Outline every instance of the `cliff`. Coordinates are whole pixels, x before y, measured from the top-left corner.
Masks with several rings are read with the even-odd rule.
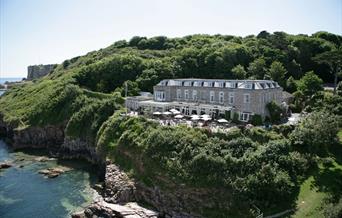
[[[32,80],[35,79],[40,78],[48,74],[54,70],[57,65],[55,64],[49,64],[47,65],[36,65],[28,66],[28,71],[27,78],[28,80]]]

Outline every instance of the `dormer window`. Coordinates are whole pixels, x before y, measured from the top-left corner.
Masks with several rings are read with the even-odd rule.
[[[236,88],[236,83],[232,82],[227,82],[226,85],[227,88]]]
[[[201,85],[201,82],[197,81],[196,80],[193,84],[193,86],[198,87],[202,86]]]
[[[244,86],[245,89],[252,89],[252,83],[245,83]]]
[[[191,81],[185,81],[184,84],[184,86],[191,86]]]
[[[209,82],[203,82],[203,87],[210,87],[209,84]]]

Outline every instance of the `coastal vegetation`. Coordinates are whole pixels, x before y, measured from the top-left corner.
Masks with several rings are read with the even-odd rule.
[[[298,199],[307,199],[306,193],[316,195],[308,186],[312,185],[324,194],[317,198],[316,204],[324,207],[322,211],[330,217],[337,217],[341,212],[341,179],[333,179],[342,177],[341,167],[342,163],[341,142],[338,137],[341,133],[342,99],[341,88],[337,88],[336,94],[322,90],[322,83],[332,83],[338,73],[331,73],[331,64],[323,61],[329,51],[339,52],[342,42],[341,36],[325,32],[319,32],[312,35],[292,35],[281,32],[270,33],[263,31],[256,36],[252,35],[244,37],[221,35],[193,35],[180,38],[154,37],[134,37],[128,41],[119,41],[106,48],[64,61],[47,76],[11,89],[0,98],[0,119],[19,130],[37,126],[58,125],[65,126],[65,136],[90,142],[100,155],[111,160],[125,169],[133,177],[151,186],[158,185],[166,191],[172,191],[170,184],[201,188],[222,190],[222,196],[215,196],[224,202],[228,201],[226,195],[230,195],[228,207],[214,201],[214,206],[210,208],[193,208],[196,212],[209,217],[219,217],[216,211],[247,216],[256,215],[252,209],[256,206],[267,214],[287,209],[296,209]],[[145,117],[132,117],[122,116],[123,109],[124,82],[128,87],[128,95],[135,95],[140,91],[151,91],[156,83],[165,78],[186,78],[189,77],[201,78],[258,79],[273,79],[294,95],[294,102],[290,106],[293,111],[304,111],[310,114],[297,126],[275,125],[268,130],[257,127],[251,128],[236,128],[227,133],[213,133],[206,130],[182,126],[176,127],[163,127]],[[276,124],[280,122],[281,110],[277,104],[269,103],[270,122]],[[259,124],[263,121],[256,116],[252,123]]]

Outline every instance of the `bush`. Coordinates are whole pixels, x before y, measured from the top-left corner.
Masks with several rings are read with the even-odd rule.
[[[304,149],[309,152],[318,154],[327,152],[332,145],[338,143],[337,134],[339,130],[341,123],[341,118],[335,115],[330,114],[325,112],[313,112],[304,119],[301,122],[294,130],[290,135],[290,138],[293,144],[299,148]]]
[[[340,199],[336,204],[332,203],[327,203],[324,208],[324,214],[326,218],[338,218],[342,217],[342,198],[340,198]]]
[[[239,114],[235,112],[234,111],[232,121],[237,124],[239,123]]]
[[[256,114],[254,115],[253,116],[251,121],[251,125],[252,124],[255,126],[259,126],[263,125],[263,121],[261,115],[257,114]]]
[[[270,121],[273,123],[279,123],[281,120],[281,116],[283,111],[281,107],[276,103],[277,102],[272,101],[270,102],[266,105],[266,106],[270,115]]]

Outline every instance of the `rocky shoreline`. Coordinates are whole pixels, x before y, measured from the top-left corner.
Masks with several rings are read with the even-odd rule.
[[[44,148],[54,157],[65,159],[76,159],[81,158],[99,166],[99,176],[105,181],[103,186],[96,187],[96,189],[101,195],[90,205],[82,211],[73,215],[73,217],[140,217],[144,218],[161,217],[169,218],[174,217],[187,218],[200,216],[190,212],[190,208],[196,207],[199,199],[203,199],[202,195],[206,195],[209,193],[204,193],[198,190],[187,190],[183,192],[182,187],[180,187],[173,193],[165,193],[161,191],[159,187],[149,187],[142,183],[130,179],[126,173],[113,163],[104,160],[96,151],[94,146],[89,142],[83,140],[66,137],[64,132],[65,124],[52,126],[52,125],[41,127],[29,127],[25,129],[18,130],[6,124],[0,117],[0,137],[6,137],[9,141],[10,146],[14,149],[31,148]],[[50,178],[57,177],[62,171],[54,169],[47,169],[40,172]],[[137,202],[144,202],[158,212],[138,206]]]

